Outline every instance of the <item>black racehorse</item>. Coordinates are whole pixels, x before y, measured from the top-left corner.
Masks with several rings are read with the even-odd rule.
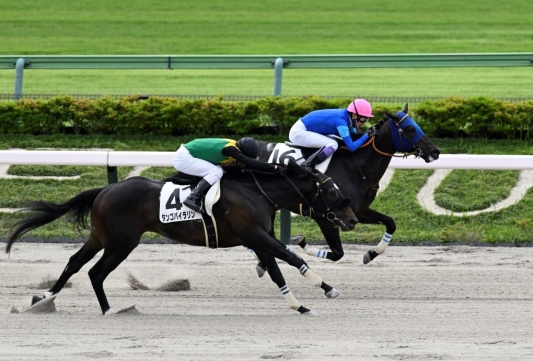
[[[377,128],[377,134],[360,148],[353,153],[342,147],[344,143],[338,138],[340,147],[333,155],[326,174],[330,175],[340,187],[343,193],[351,199],[350,206],[361,224],[383,224],[386,228],[384,236],[376,248],[365,253],[363,261],[366,264],[385,251],[396,229],[396,225],[393,218],[370,208],[379,188],[379,182],[388,168],[392,158],[398,152],[405,153],[401,156],[413,155],[422,159],[427,163],[437,160],[440,154],[440,149],[425,135],[420,127],[408,114],[408,105],[406,104],[402,111],[393,114],[387,113],[385,118],[373,126]],[[308,245],[303,237],[294,237],[293,242],[298,243],[308,254],[318,257],[336,261],[342,258],[344,254],[338,229],[316,215],[310,215],[317,222],[331,251],[327,252]],[[275,144],[260,142],[261,148],[261,159],[268,160]],[[294,205],[288,209],[295,213],[301,214],[301,206]],[[305,156],[312,154],[317,149],[302,149]],[[265,267],[260,262],[258,270],[260,276]]]
[[[136,248],[144,232],[155,232],[177,242],[197,246],[206,246],[206,239],[202,220],[171,223],[162,223],[159,214],[159,198],[164,182],[141,177],[132,177],[121,182],[83,192],[62,204],[49,203],[42,200],[32,202],[23,212],[30,212],[28,216],[17,223],[7,242],[6,252],[9,253],[14,242],[26,232],[49,223],[65,215],[74,223],[87,228],[87,217],[90,213],[89,238],[81,249],[72,256],[55,285],[42,296],[34,296],[34,303],[59,293],[70,277],[76,273],[103,248],[103,255],[89,271],[89,276],[104,316],[115,312],[110,307],[103,286],[104,280]],[[316,286],[323,288],[327,297],[336,297],[339,293],[309,269],[303,260],[269,235],[272,222],[271,216],[276,210],[301,201],[312,206],[319,213],[345,231],[353,229],[357,220],[348,205],[350,200],[344,197],[330,177],[316,171],[310,171],[291,162],[285,174],[270,175],[253,173],[246,175],[225,174],[220,183],[220,198],[212,210],[216,222],[220,247],[232,247],[242,245],[254,251],[257,256],[268,268],[272,280],[280,289],[290,308],[307,315],[315,314],[299,303],[288,288],[275,259],[280,259],[295,267]]]

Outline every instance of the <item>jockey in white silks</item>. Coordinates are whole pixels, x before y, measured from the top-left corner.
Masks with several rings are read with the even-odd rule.
[[[236,162],[240,165],[249,169],[267,172],[282,172],[283,170],[281,166],[270,164],[257,159],[260,148],[258,142],[253,138],[247,136],[236,141],[231,139],[219,138],[200,138],[181,145],[174,155],[173,160],[173,164],[175,169],[186,174],[203,177],[188,197],[184,200],[183,204],[195,211],[199,212],[203,210],[202,198],[213,184],[220,180],[223,174],[223,171],[220,165]]]

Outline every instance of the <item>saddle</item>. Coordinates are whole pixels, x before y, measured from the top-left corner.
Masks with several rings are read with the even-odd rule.
[[[177,173],[170,177],[163,180],[165,182],[170,182],[174,184],[181,185],[196,185],[202,178],[203,177],[194,176],[179,172],[177,172]]]
[[[168,223],[184,221],[192,221],[197,220],[203,222],[206,240],[206,246],[210,248],[218,248],[218,236],[216,222],[212,212],[213,205],[220,199],[220,181],[212,185],[205,196],[204,205],[204,211],[200,213],[195,212],[186,207],[182,202],[190,192],[191,186],[199,182],[203,178],[180,173],[166,179],[160,194],[160,207],[159,216],[162,223]]]

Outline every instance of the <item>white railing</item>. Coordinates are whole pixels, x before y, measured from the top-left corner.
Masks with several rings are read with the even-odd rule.
[[[143,166],[172,167],[172,152],[111,151],[60,151],[30,150],[0,150],[0,164],[11,165],[68,165],[117,167],[122,166]],[[437,162],[426,163],[422,160],[413,157],[405,158],[393,158],[389,168],[398,169],[444,169],[509,170],[533,170],[533,155],[481,155],[459,154],[442,154]]]
[[[527,190],[533,186],[533,155],[480,155],[458,154],[442,154],[437,162],[426,163],[422,160],[413,157],[405,158],[393,158],[388,170],[380,183],[381,189],[386,189],[394,169],[432,169],[437,170],[425,187],[430,187],[431,191],[421,192],[417,199],[423,208],[432,213],[460,216],[474,215],[482,212],[499,210],[513,204],[523,197]],[[458,213],[439,208],[433,201],[433,189],[445,176],[446,171],[455,169],[494,170],[518,170],[522,171],[519,181],[511,191],[511,195],[488,209],[474,212]],[[172,167],[172,157],[175,152],[154,152],[90,150],[82,151],[7,150],[0,150],[0,165],[68,165],[91,166],[106,166],[108,174],[108,183],[118,182],[117,166],[152,167]],[[281,240],[287,244],[290,236],[290,216],[281,214]],[[2,211],[14,211],[9,209],[0,209]],[[422,198],[420,194],[425,194]]]
[[[172,166],[172,157],[175,152],[158,152],[94,151],[42,151],[20,150],[4,150],[0,152],[0,164],[13,165],[68,165],[91,166],[106,166],[110,167],[125,166],[156,166],[161,167],[168,166]]]

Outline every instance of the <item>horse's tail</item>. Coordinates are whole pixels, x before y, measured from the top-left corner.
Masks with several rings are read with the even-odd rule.
[[[68,213],[68,220],[84,228],[87,228],[87,217],[98,194],[107,187],[102,187],[84,191],[66,202],[62,204],[51,203],[40,200],[31,202],[29,206],[19,212],[32,212],[33,215],[23,219],[14,224],[12,232],[8,239],[6,247],[6,253],[10,253],[11,247],[16,240],[29,231],[47,224]]]

